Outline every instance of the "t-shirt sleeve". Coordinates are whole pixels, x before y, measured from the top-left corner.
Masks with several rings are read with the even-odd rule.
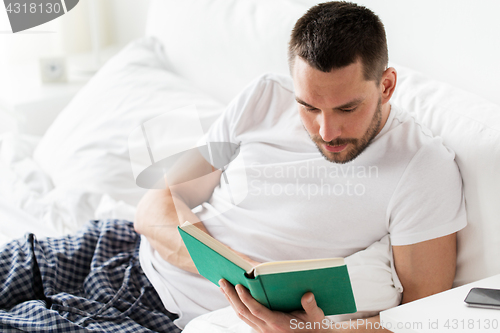
[[[198,142],[199,146],[207,144],[207,142],[229,142],[237,144],[234,133],[234,128],[236,121],[238,117],[236,113],[237,113],[238,109],[234,106],[235,102],[234,100],[225,110],[215,121],[204,135]]]
[[[462,179],[457,165],[454,160],[454,153],[441,144],[441,139],[435,138],[429,143],[420,148],[409,163],[400,180],[392,197],[388,208],[389,220],[389,231],[392,245],[408,245],[448,235],[458,231],[465,227],[467,223],[463,190]]]

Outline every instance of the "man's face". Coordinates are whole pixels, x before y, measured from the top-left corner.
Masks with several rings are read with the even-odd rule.
[[[299,111],[302,122],[307,132],[322,154],[328,160],[335,163],[346,163],[356,158],[369,144],[382,128],[388,114],[388,110],[384,110],[381,101],[381,93],[375,81],[364,80],[361,61],[327,73],[314,69],[297,55],[293,69],[293,77],[296,99],[299,105]]]

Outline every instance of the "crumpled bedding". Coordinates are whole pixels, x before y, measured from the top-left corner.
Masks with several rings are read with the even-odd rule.
[[[54,187],[50,177],[42,170],[32,158],[33,152],[41,137],[8,132],[0,136],[0,244],[16,238],[22,237],[26,232],[34,232],[38,237],[56,236],[75,232],[86,222],[91,219],[108,218],[119,218],[133,220],[135,211],[135,207],[113,199],[107,194],[91,192],[83,188],[74,188],[63,186]]]

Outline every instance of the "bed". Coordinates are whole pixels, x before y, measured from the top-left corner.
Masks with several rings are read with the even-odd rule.
[[[198,111],[202,129],[206,130],[235,95],[251,80],[266,71],[287,74],[286,47],[289,33],[295,21],[309,6],[302,1],[215,1],[187,0],[183,2],[152,0],[146,35],[130,44],[104,66],[88,83],[62,112],[42,137],[10,133],[3,134],[0,140],[0,242],[4,243],[29,231],[40,237],[73,233],[88,220],[110,218],[134,219],[135,207],[146,190],[136,184],[137,171],[131,162],[130,150],[134,148],[129,136],[144,123],[167,112],[194,105]],[[393,101],[410,112],[444,140],[445,145],[454,151],[463,179],[469,225],[458,234],[458,267],[454,285],[458,286],[500,273],[500,204],[500,106],[474,94],[441,82],[399,64],[390,64],[398,70],[398,84]],[[216,314],[199,322],[201,326],[193,325],[189,332],[195,332],[211,321],[226,321],[229,327],[241,327],[238,321]]]

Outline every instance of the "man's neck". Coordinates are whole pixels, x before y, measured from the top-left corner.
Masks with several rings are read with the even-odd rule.
[[[391,110],[391,105],[388,101],[386,104],[382,105],[382,117],[381,121],[380,126],[376,134],[377,136],[380,132],[384,127],[390,114]]]

